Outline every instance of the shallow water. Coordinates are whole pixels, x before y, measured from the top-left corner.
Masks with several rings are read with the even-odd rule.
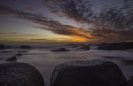
[[[122,61],[123,60],[133,60],[133,54],[132,50],[122,51],[112,51],[98,50],[97,51],[96,46],[91,46],[91,49],[87,51],[87,50],[85,51],[81,50],[77,50],[77,46],[76,48],[73,48],[69,45],[65,43],[54,43],[48,44],[50,43],[46,43],[42,44],[27,44],[33,47],[33,49],[27,49],[29,50],[23,49],[14,48],[16,49],[10,49],[0,50],[0,63],[4,63],[8,61],[5,60],[19,53],[23,54],[21,55],[23,56],[17,56],[17,62],[21,62],[28,63],[34,66],[40,71],[44,78],[46,85],[47,86],[49,86],[50,77],[53,70],[56,65],[67,62],[74,61],[78,61],[95,60],[108,60],[116,63],[121,69],[123,73],[126,77],[128,80],[129,76],[133,76],[133,64],[129,65],[124,64]],[[60,48],[61,47],[66,48],[70,50],[71,51],[65,52],[53,52],[49,50]],[[22,44],[18,44],[19,43],[15,44],[11,44],[14,46],[19,46]],[[106,56],[110,56],[110,58],[108,57]]]

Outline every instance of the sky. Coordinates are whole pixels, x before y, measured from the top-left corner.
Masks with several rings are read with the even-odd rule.
[[[131,0],[0,0],[0,42],[112,42],[117,41],[115,42],[128,41],[133,41],[133,5],[132,7],[133,1]]]

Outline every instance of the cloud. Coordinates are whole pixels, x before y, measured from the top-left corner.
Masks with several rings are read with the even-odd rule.
[[[6,41],[5,42],[11,41],[10,42],[16,41],[15,42],[19,41],[24,42],[28,42],[29,41],[30,43],[30,39],[33,38],[39,38],[40,36],[36,34],[26,34],[14,32],[6,33],[8,32],[0,32],[0,41],[4,41],[2,42]],[[34,42],[32,39],[31,43],[33,41]],[[36,39],[36,41],[37,41],[37,40]],[[39,40],[38,41],[39,43]],[[41,40],[40,39],[40,41],[41,41]]]
[[[108,13],[111,12],[109,10],[105,13],[99,15],[99,17],[104,19],[104,20],[100,20],[99,19],[97,20],[101,22],[100,23],[96,21],[90,22],[94,24],[92,31],[86,31],[82,28],[78,28],[73,26],[68,25],[64,25],[60,23],[57,21],[50,19],[43,15],[30,13],[22,11],[15,10],[11,8],[4,6],[0,6],[0,13],[8,14],[15,16],[15,17],[25,19],[35,23],[40,24],[43,26],[41,27],[36,27],[38,28],[50,31],[58,35],[68,36],[79,41],[84,41],[82,42],[89,41],[102,41],[109,40],[107,41],[118,40],[131,40],[133,36],[132,34],[133,32],[131,29],[123,30],[119,30],[115,28],[114,27],[112,21],[112,14],[110,14]],[[77,9],[78,5],[77,7],[73,7],[73,6],[68,7],[64,5],[65,7],[62,8],[62,9],[66,16],[68,16],[68,17],[76,20],[76,21],[80,20],[82,24],[82,20],[86,19],[85,12],[89,17],[88,11],[87,14],[84,9],[84,7],[82,8]],[[119,21],[121,20],[121,16],[119,17],[113,17],[117,20],[116,22],[115,20],[116,24],[120,24],[122,26],[118,21],[119,19]],[[109,15],[109,17],[103,16],[103,14],[106,15],[104,14],[109,14]],[[61,5],[57,2],[61,8],[63,5],[63,3],[61,3]],[[64,0],[58,0],[65,3],[66,5],[66,1],[64,2]],[[48,2],[54,1],[56,0],[48,0]],[[105,19],[107,19],[108,20],[110,20],[105,22]],[[131,18],[128,22],[132,24],[131,22],[130,22]],[[111,23],[107,24],[104,23],[109,23],[107,22],[111,22]],[[68,0],[70,1],[74,1],[75,0]],[[70,3],[72,4],[73,2],[68,3],[70,4]],[[84,13],[83,14],[82,11],[83,10]],[[82,0],[77,0],[80,1]],[[84,2],[83,5],[85,4]],[[81,12],[82,14],[81,16]],[[118,14],[117,16],[119,16]],[[33,38],[32,40],[34,40]],[[45,40],[44,38],[43,40]]]
[[[52,42],[57,40],[49,39],[29,39],[29,41],[36,42]]]
[[[131,0],[124,0],[126,1],[122,4],[121,5],[123,6],[119,6],[117,7],[112,5],[112,7],[105,7],[102,9],[101,9],[99,13],[95,13],[95,12],[96,11],[91,8],[94,7],[92,8],[97,7],[90,3],[92,3],[91,0],[49,0],[45,0],[46,3],[45,4],[50,10],[55,11],[58,16],[60,14],[57,14],[57,12],[61,13],[60,12],[64,13],[64,16],[74,20],[81,23],[86,23],[84,22],[91,23],[95,23],[93,24],[99,23],[104,25],[105,24],[109,26],[110,25],[112,26],[109,28],[114,28],[114,30],[119,29],[127,29],[131,30],[133,27],[133,15],[132,17],[133,13],[133,7],[132,5],[133,1]],[[118,1],[122,2],[121,0]]]
[[[104,41],[124,41],[133,40],[132,36],[133,38],[133,31],[131,30],[113,30],[106,28],[99,28],[101,29],[97,29],[93,30],[93,33],[91,35],[95,36],[99,38],[99,40]]]
[[[15,38],[20,37],[25,37],[30,36],[28,37],[38,36],[35,34],[26,34],[14,32],[8,32],[10,33],[4,32],[0,32],[0,36],[4,37],[5,35],[5,37],[9,36],[10,37],[17,37]]]
[[[71,19],[75,19],[74,20],[82,22],[88,20],[91,16],[92,18],[92,15],[91,4],[89,0],[43,0],[45,1],[45,5],[53,12],[55,12],[56,10],[56,15],[58,11],[58,13],[63,13],[64,15],[65,16]]]
[[[42,25],[45,26],[40,28],[43,29],[44,29],[52,32],[56,34],[68,36],[72,37],[70,36],[77,37],[81,37],[85,39],[92,39],[88,32],[84,31],[82,28],[78,28],[71,26],[67,25],[63,25],[57,21],[48,19],[47,17],[38,15],[39,14],[34,14],[21,11],[15,10],[14,9],[2,6],[0,6],[0,12],[3,13],[3,10],[6,14],[10,14],[14,15],[14,16],[19,18],[26,19],[35,23],[37,23]]]

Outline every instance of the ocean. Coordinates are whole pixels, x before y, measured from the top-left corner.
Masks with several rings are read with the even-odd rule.
[[[55,66],[56,66],[59,64],[74,61],[83,61],[100,60],[104,60],[111,61],[117,64],[120,68],[127,79],[131,76],[133,76],[133,63],[127,64],[126,65],[125,61],[133,61],[133,50],[110,50],[112,51],[104,50],[98,50],[97,47],[98,44],[96,43],[90,44],[92,43],[72,43],[75,44],[81,44],[85,45],[86,44],[90,45],[90,50],[80,50],[79,47],[80,46],[72,47],[71,43],[2,43],[5,45],[9,45],[13,47],[14,48],[6,49],[0,49],[0,64],[10,62],[6,60],[18,54],[23,54],[19,56],[17,56],[17,61],[15,62],[21,62],[30,64],[37,68],[41,73],[43,76],[46,86],[49,86],[51,74]],[[59,48],[64,48],[69,50],[70,51],[62,52],[54,52],[50,50],[57,49]],[[18,47],[22,45],[27,45],[32,47],[32,49],[21,49]],[[1,42],[0,44],[2,44]]]

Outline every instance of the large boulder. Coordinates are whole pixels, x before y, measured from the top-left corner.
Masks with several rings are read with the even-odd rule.
[[[77,50],[90,50],[90,45],[84,45],[82,46]]]
[[[1,44],[0,45],[0,49],[5,49],[6,48],[5,45]]]
[[[109,44],[105,43],[101,44],[98,46],[98,49],[103,50],[124,50],[133,49],[133,42],[123,42],[121,43],[107,43]]]
[[[58,48],[60,49],[55,49],[50,51],[57,52],[63,52],[70,51],[68,49],[64,48]]]
[[[56,67],[55,68],[52,74],[51,81],[51,85],[49,86],[125,86],[127,85],[127,81],[123,75],[121,71],[117,65],[111,62],[105,61],[80,61],[78,62],[73,62],[61,64]]]
[[[80,47],[85,45],[83,44],[76,43],[72,44],[67,44],[74,48],[76,47]]]
[[[122,60],[121,60],[123,64],[128,65],[133,65],[133,60],[128,60],[124,59]]]
[[[32,49],[32,47],[28,45],[22,45],[21,44],[20,49]]]
[[[133,86],[133,77],[132,75],[128,81],[129,85],[127,86]]]
[[[16,61],[17,59],[17,57],[16,56],[12,56],[12,57],[7,59],[6,61]]]
[[[0,64],[0,86],[44,86],[44,81],[42,76],[38,70],[32,66],[28,64],[22,63],[3,63],[5,64]]]
[[[12,48],[12,46],[8,46],[10,45],[6,46],[4,44],[0,44],[0,49],[8,49]]]

